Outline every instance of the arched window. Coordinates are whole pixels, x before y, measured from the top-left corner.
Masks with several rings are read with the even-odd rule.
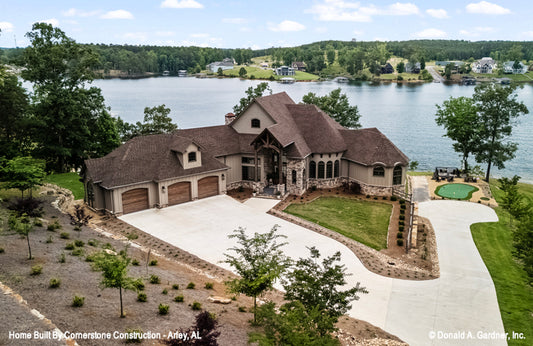
[[[378,167],[374,167],[373,172],[373,176],[378,177],[384,177],[385,173],[384,167],[380,166],[376,166]]]
[[[328,161],[326,165],[326,178],[328,178],[328,179],[333,177],[333,165],[332,161]]]
[[[339,177],[339,172],[340,168],[339,164],[339,160],[336,160],[334,164],[334,177]]]
[[[393,172],[393,180],[392,184],[394,185],[398,185],[402,184],[402,167],[400,166],[395,166]]]
[[[297,178],[297,174],[295,170],[292,170],[292,184],[296,184]]]
[[[311,179],[315,179],[316,177],[316,162],[314,161],[310,161],[309,166],[309,178]]]
[[[255,118],[251,120],[251,127],[254,128],[260,128],[260,120]]]
[[[318,179],[324,179],[325,173],[325,165],[323,161],[320,161],[318,164]]]

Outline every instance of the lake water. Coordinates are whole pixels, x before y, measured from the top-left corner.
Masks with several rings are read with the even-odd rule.
[[[436,166],[460,166],[460,155],[452,150],[452,141],[442,136],[445,131],[435,123],[436,104],[440,104],[450,97],[471,96],[474,90],[474,86],[446,85],[439,83],[431,83],[419,85],[403,85],[389,84],[373,85],[369,83],[349,84],[339,84],[335,82],[314,82],[287,84],[270,82],[274,93],[284,91],[296,102],[301,102],[303,96],[309,92],[323,95],[340,86],[352,104],[358,106],[363,127],[376,127],[386,135],[412,160],[419,161],[419,170],[432,170]],[[186,128],[219,125],[224,124],[224,117],[241,98],[248,87],[257,85],[260,81],[232,79],[202,79],[192,78],[162,77],[136,80],[98,80],[93,83],[101,88],[107,104],[111,109],[112,114],[130,122],[142,121],[144,108],[164,104],[171,109],[171,116],[180,128]],[[515,159],[506,163],[506,169],[492,171],[495,176],[511,176],[516,173],[521,176],[523,181],[533,182],[533,114],[528,114],[520,118],[513,131],[512,140],[520,144]],[[529,109],[533,113],[533,85],[526,85],[517,91],[519,100],[523,101]]]

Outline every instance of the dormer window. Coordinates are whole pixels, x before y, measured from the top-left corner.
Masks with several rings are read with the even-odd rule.
[[[251,127],[254,128],[258,128],[262,127],[260,125],[260,120],[255,118],[251,120]]]
[[[190,163],[192,162],[196,162],[197,160],[197,156],[196,152],[191,152],[189,153],[188,154],[188,162]]]

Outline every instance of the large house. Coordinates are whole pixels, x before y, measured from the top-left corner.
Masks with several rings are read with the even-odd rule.
[[[201,198],[222,194],[228,190],[242,186],[251,188],[259,192],[276,190],[283,195],[287,193],[299,195],[314,186],[319,188],[339,186],[345,182],[359,182],[362,193],[376,195],[390,195],[393,187],[403,187],[408,159],[388,138],[375,128],[360,129],[356,130],[343,127],[314,105],[297,104],[285,93],[276,94],[255,99],[239,116],[226,118],[232,121],[225,125],[177,130],[173,133],[135,137],[102,158],[86,160],[85,201],[95,209],[105,210],[118,215],[155,207],[160,208]]]
[[[207,65],[206,64],[206,69],[209,70],[214,73],[217,73],[219,68],[223,70],[227,70],[235,68],[234,67],[234,60],[231,58],[226,58],[222,60],[224,61],[219,61],[211,63]]]
[[[287,66],[280,66],[274,70],[277,75],[282,76],[294,76],[295,74],[295,69],[291,67]]]
[[[503,63],[503,72],[507,74],[522,74],[526,73],[528,69],[526,65],[525,66],[522,62],[508,61]]]
[[[496,64],[495,60],[489,57],[483,57],[483,58],[473,63],[472,68],[472,72],[477,73],[487,73],[491,74],[496,66]]]

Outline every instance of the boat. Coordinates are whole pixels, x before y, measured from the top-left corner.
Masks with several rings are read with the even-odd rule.
[[[167,70],[165,70],[164,72],[163,70],[162,76],[169,76],[170,74],[171,73]]]
[[[293,78],[287,77],[283,77],[285,78],[281,78],[280,81],[283,84],[291,84],[295,83],[296,80]]]
[[[336,80],[338,83],[348,83],[349,81],[350,80],[346,77],[337,77]]]

